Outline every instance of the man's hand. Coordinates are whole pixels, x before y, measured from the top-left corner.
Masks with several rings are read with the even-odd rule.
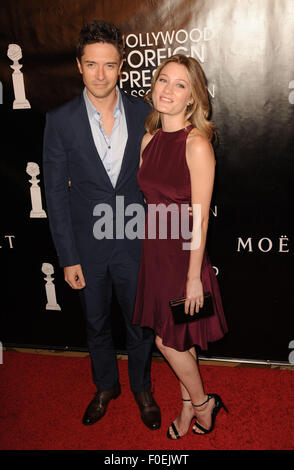
[[[77,265],[64,267],[64,278],[67,283],[74,289],[81,289],[85,287],[86,285],[82,270],[82,268],[80,264]]]

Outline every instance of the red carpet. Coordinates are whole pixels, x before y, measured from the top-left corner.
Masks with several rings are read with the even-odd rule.
[[[1,399],[0,418],[0,450],[9,450],[170,450],[294,450],[294,371],[243,367],[201,366],[201,372],[208,392],[219,393],[230,412],[227,416],[223,410],[219,413],[214,432],[207,436],[195,436],[191,431],[179,441],[171,441],[166,438],[166,430],[172,420],[176,417],[180,404],[179,390],[176,379],[167,365],[162,362],[153,362],[152,369],[155,397],[162,410],[162,428],[158,431],[149,431],[140,420],[139,412],[129,389],[126,360],[119,360],[121,377],[122,395],[116,400],[111,402],[106,415],[100,422],[88,428],[81,424],[81,419],[87,405],[95,391],[91,381],[90,364],[89,358],[53,356],[13,352],[4,352],[4,364],[0,366],[0,394]]]

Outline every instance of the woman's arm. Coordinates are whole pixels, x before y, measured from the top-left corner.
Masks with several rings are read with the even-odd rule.
[[[186,288],[186,303],[185,307],[186,313],[192,314],[199,311],[198,303],[202,306],[204,301],[202,284],[200,279],[202,262],[205,248],[209,217],[210,205],[213,189],[215,170],[215,159],[213,149],[211,143],[204,137],[193,130],[188,137],[186,148],[186,158],[188,167],[190,172],[191,186],[191,200],[193,209],[197,206],[197,211],[200,207],[201,213],[199,224],[196,223],[198,217],[193,217],[193,228],[191,244],[190,257]],[[193,248],[193,243],[197,248]]]

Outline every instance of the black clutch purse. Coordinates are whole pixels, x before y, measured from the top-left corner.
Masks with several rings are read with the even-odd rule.
[[[204,292],[204,302],[203,307],[199,307],[199,311],[197,314],[196,312],[192,315],[185,313],[185,298],[178,299],[169,301],[169,305],[170,305],[175,325],[178,324],[196,321],[203,318],[207,318],[213,316],[214,314],[211,292]]]

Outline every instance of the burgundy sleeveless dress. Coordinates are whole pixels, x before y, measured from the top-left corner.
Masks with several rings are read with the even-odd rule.
[[[190,241],[181,236],[183,229],[179,229],[179,238],[172,229],[172,211],[165,211],[165,216],[157,215],[150,218],[150,210],[159,204],[180,210],[186,210],[191,203],[191,188],[189,171],[186,161],[186,139],[193,126],[173,132],[165,132],[159,129],[144,150],[142,157],[142,164],[139,170],[137,178],[139,186],[148,205],[145,226],[145,237],[142,243],[142,255],[139,273],[133,323],[152,328],[162,340],[163,344],[179,351],[184,351],[197,344],[203,349],[208,349],[208,342],[213,342],[223,337],[227,330],[218,283],[212,266],[205,249],[201,272],[201,279],[204,290],[212,292],[214,311],[214,315],[208,318],[178,325],[174,324],[169,301],[185,296],[187,274],[189,265],[190,250],[183,250],[183,243]],[[160,227],[160,219],[165,217],[167,224],[162,220],[162,226],[167,225],[167,230],[165,234]]]

